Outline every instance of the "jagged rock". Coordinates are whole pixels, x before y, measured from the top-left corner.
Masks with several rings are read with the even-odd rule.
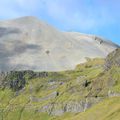
[[[95,35],[95,40],[101,44],[104,42],[102,39],[96,36]]]
[[[69,101],[62,103],[52,103],[44,106],[38,110],[36,111],[41,112],[46,112],[51,115],[60,116],[67,112],[72,113],[77,113],[82,112],[89,108],[95,104],[102,100],[102,98],[88,97],[90,98],[85,98],[80,101]]]
[[[120,67],[120,48],[117,49],[111,53],[107,56],[105,66],[105,70],[109,70],[111,67],[112,66],[116,66]]]
[[[51,99],[56,98],[59,94],[60,93],[56,91],[42,98],[38,98],[33,96],[30,97],[30,101],[33,102],[40,102]]]
[[[23,87],[24,89],[24,87],[26,83],[26,81],[22,72],[20,72],[14,71],[16,72],[11,71],[11,73],[7,76],[7,80],[8,78],[10,88],[14,90],[15,91],[21,90]]]
[[[34,78],[43,78],[48,77],[48,73],[46,72],[34,72],[30,70],[26,70],[24,71],[17,71],[3,72],[0,73],[0,86],[5,87],[9,87],[15,91],[22,90],[20,89],[24,88],[27,81]]]
[[[0,75],[0,87],[4,87],[5,85],[6,84],[7,84],[5,80],[5,79],[8,74],[8,72],[1,72]]]
[[[82,84],[83,87],[88,87],[91,82],[87,80],[84,80]]]

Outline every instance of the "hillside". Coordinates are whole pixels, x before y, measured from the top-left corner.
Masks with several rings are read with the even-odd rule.
[[[0,119],[5,120],[75,120],[73,119],[80,120],[119,120],[120,116],[120,74],[119,57],[120,49],[118,49],[113,52],[109,54],[105,60],[99,58],[91,59],[87,58],[87,63],[78,64],[74,70],[70,70],[58,72],[44,72],[22,71],[13,71],[5,73],[1,73],[0,96]],[[106,68],[108,66],[108,62],[110,66]]]
[[[25,17],[12,20],[0,21],[0,120],[75,120],[73,119],[80,120],[118,120],[120,117],[120,51],[120,47],[112,42],[100,37],[94,35],[90,35],[73,32],[62,32],[58,30],[44,22],[34,17]]]
[[[82,63],[86,61],[86,57],[93,58],[104,58],[111,52],[119,46],[115,44],[110,41],[104,39],[93,35],[88,35],[79,33],[71,32],[62,32],[58,30],[44,22],[34,17],[28,17],[30,16],[26,17],[25,17],[12,20],[0,21],[0,71],[22,70],[26,70],[45,71],[58,71],[69,70],[73,70],[77,64]]]

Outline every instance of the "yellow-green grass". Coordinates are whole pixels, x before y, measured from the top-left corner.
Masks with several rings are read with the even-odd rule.
[[[108,98],[98,104],[87,110],[86,111],[73,116],[72,118],[68,118],[64,120],[119,120],[120,118],[120,97],[114,97],[112,98]]]
[[[91,95],[92,97],[99,96],[106,97],[106,94],[107,96],[109,90],[116,92],[119,92],[120,88],[120,73],[119,75],[120,68],[118,67],[113,67],[108,71],[104,71],[103,67],[104,61],[103,59],[96,59],[90,60],[89,58],[88,62],[85,63],[77,66],[75,70],[56,72],[50,72],[48,73],[48,77],[42,78],[36,78],[29,80],[27,80],[27,83],[23,91],[19,92],[19,93],[16,97],[15,92],[14,92],[9,89],[0,90],[0,120],[2,119],[9,120],[65,120],[73,119],[80,120],[85,120],[89,119],[89,120],[93,120],[96,118],[90,119],[88,118],[93,116],[92,115],[90,116],[90,111],[96,114],[96,116],[102,115],[105,112],[109,109],[110,109],[107,103],[112,104],[110,105],[114,107],[117,104],[119,103],[115,101],[120,100],[120,97],[107,99],[90,109],[85,112],[81,113],[78,114],[78,115],[70,113],[66,113],[62,116],[57,117],[53,116],[50,116],[46,113],[42,113],[35,111],[43,106],[47,105],[51,103],[66,103],[70,101],[78,101],[83,100],[85,96]],[[49,95],[55,91],[59,93],[59,95],[51,99],[40,101],[42,102],[34,102],[30,101],[30,96],[33,96],[39,99],[39,98],[43,98]],[[90,82],[90,84],[88,87],[84,87],[83,84],[86,80]],[[51,82],[55,82],[53,86],[56,85],[57,87],[51,89],[51,85],[49,83]],[[103,110],[103,112],[99,113],[100,107],[99,109],[100,105],[104,109],[106,109],[106,111]],[[97,89],[101,87],[101,91],[98,94]],[[95,113],[94,109],[98,109],[98,113]],[[116,110],[116,117],[117,115],[118,109],[113,109]],[[112,82],[113,85],[108,85]],[[101,120],[108,120],[102,118]],[[110,120],[115,120],[111,118],[112,119],[107,119]],[[104,108],[105,106],[106,104],[106,108]],[[62,83],[61,85],[59,84]],[[111,103],[113,102],[114,104]]]

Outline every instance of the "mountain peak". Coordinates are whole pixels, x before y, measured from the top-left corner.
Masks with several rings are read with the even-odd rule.
[[[14,19],[17,20],[40,20],[36,17],[34,16],[23,16],[25,17],[21,17]]]
[[[41,21],[37,18],[32,16],[24,16],[26,17],[18,18],[13,20],[9,20],[6,22],[0,22],[0,59],[1,57],[0,66],[0,70],[4,71],[13,69],[18,70],[23,70],[30,69],[28,70],[49,71],[58,71],[65,70],[74,69],[77,64],[81,63],[86,61],[86,57],[93,58],[100,57],[104,58],[105,57],[117,47],[115,44],[110,42],[103,39],[99,39],[86,34],[61,32],[57,30],[53,27]]]
[[[22,17],[11,20],[13,22],[21,23],[24,24],[29,23],[27,24],[31,23],[29,24],[33,23],[37,23],[35,24],[43,22],[36,17],[32,16],[25,16],[23,17]]]

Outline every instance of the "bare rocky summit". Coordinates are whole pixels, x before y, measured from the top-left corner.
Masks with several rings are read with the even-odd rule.
[[[118,47],[117,45],[109,41],[103,39],[99,37],[93,35],[89,35],[73,32],[61,32],[53,27],[44,22],[43,22],[38,19],[34,17],[22,17],[24,18],[20,18],[12,20],[0,21],[0,71],[22,70],[26,70],[45,71],[60,71],[65,70],[74,69],[77,64],[81,63],[86,61],[86,57],[93,58],[99,57],[102,58],[106,57],[108,54]]]

